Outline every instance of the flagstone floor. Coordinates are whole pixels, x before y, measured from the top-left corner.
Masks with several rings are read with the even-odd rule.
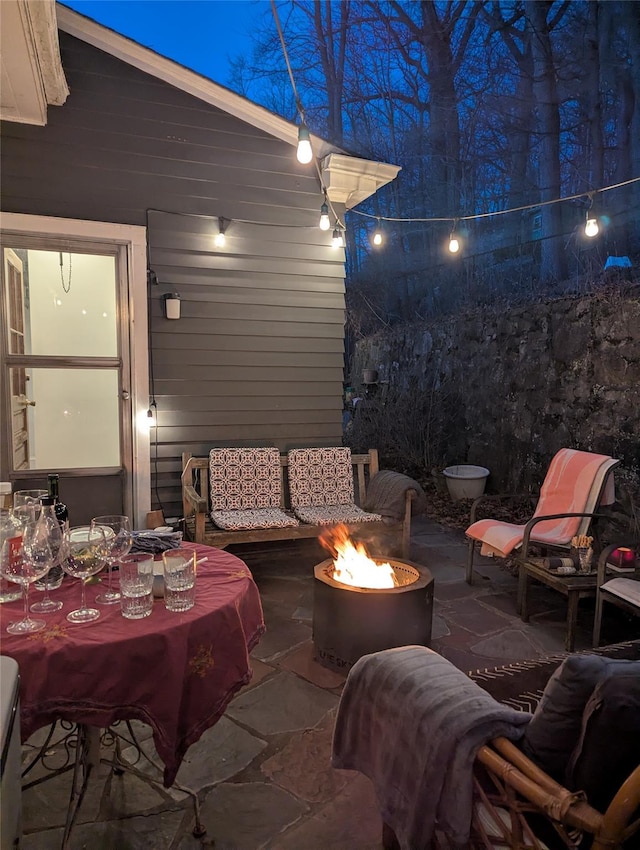
[[[332,728],[344,678],[314,662],[311,638],[313,578],[312,567],[326,556],[315,543],[309,541],[268,551],[235,550],[249,564],[261,593],[267,631],[253,653],[253,681],[233,699],[224,717],[189,749],[177,781],[198,791],[206,836],[193,838],[193,809],[188,797],[176,790],[154,787],[128,773],[116,774],[105,764],[92,777],[70,841],[71,850],[189,850],[214,847],[218,850],[381,850],[381,822],[369,780],[354,772],[332,770],[330,760]],[[414,520],[411,560],[430,569],[436,581],[432,647],[465,671],[563,651],[566,609],[563,597],[541,586],[533,586],[530,623],[524,625],[515,614],[516,579],[493,561],[481,561],[473,587],[464,582],[466,547],[463,535],[424,519]],[[56,850],[60,847],[71,781],[70,772],[23,793],[23,850]],[[604,637],[607,643],[637,636],[637,623],[619,616],[604,620]],[[593,603],[581,602],[576,649],[588,649],[593,618]],[[150,729],[136,723],[137,736],[151,748]],[[64,757],[63,747],[52,746],[51,761]],[[25,747],[25,755],[44,734],[42,729]]]

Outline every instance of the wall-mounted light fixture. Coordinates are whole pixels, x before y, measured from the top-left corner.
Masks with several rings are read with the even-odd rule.
[[[181,296],[177,293],[166,293],[162,296],[164,304],[164,311],[166,319],[180,319],[180,300]]]

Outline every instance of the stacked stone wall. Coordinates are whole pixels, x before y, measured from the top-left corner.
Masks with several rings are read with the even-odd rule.
[[[563,299],[504,311],[492,310],[395,328],[359,342],[351,368],[352,382],[357,388],[365,369],[377,369],[380,383],[379,401],[403,394],[405,407],[412,404],[436,417],[441,411],[441,443],[431,455],[439,464],[468,463],[483,465],[491,470],[490,487],[501,491],[538,486],[554,452],[565,446],[609,454],[621,458],[626,470],[635,475],[640,467],[640,299],[619,294]]]

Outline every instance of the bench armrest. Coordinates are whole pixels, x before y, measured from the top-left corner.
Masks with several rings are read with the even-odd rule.
[[[183,499],[193,508],[196,513],[206,513],[207,509],[207,500],[200,496],[192,485],[186,483],[183,487]]]

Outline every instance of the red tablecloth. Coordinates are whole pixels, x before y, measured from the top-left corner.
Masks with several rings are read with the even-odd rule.
[[[40,616],[47,620],[47,629],[28,636],[15,637],[6,633],[7,623],[21,618],[22,601],[0,605],[1,652],[16,659],[20,670],[21,730],[24,741],[37,729],[59,719],[101,727],[123,719],[137,719],[152,726],[156,748],[165,766],[164,783],[171,786],[186,751],[224,712],[231,698],[252,676],[249,653],[265,630],[259,594],[248,567],[238,558],[222,550],[195,544],[184,544],[208,560],[197,567],[196,601],[193,610],[182,613],[167,612],[162,599],[155,599],[151,616],[137,621],[122,618],[119,605],[95,606],[102,612],[99,620],[84,624],[70,624],[65,614],[79,607],[80,589],[79,581],[66,577],[61,588],[51,594],[65,603],[62,611]],[[103,586],[98,584],[86,586],[88,605]],[[41,596],[31,589],[30,602]]]

